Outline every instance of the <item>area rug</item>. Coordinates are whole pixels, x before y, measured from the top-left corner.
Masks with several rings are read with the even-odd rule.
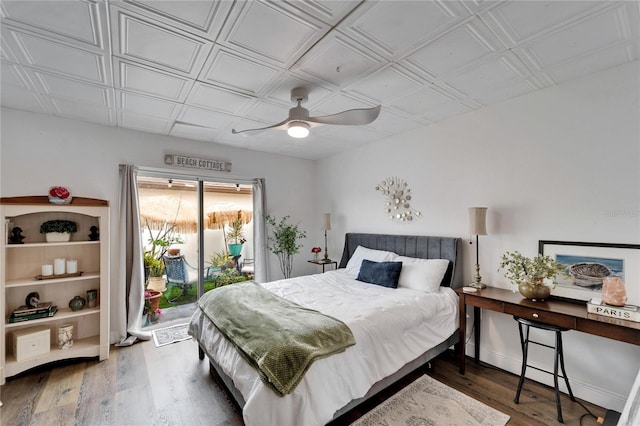
[[[375,408],[352,424],[352,426],[408,426],[423,425],[427,426],[468,425],[504,426],[511,417],[478,401],[425,375],[421,377]]]
[[[168,327],[156,329],[152,331],[154,342],[156,347],[159,347],[173,343],[186,340],[191,339],[187,332],[189,323],[185,323]]]

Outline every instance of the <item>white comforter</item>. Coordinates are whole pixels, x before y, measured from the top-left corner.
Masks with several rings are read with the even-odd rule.
[[[195,311],[190,324],[190,332],[229,376],[246,401],[243,411],[245,425],[294,426],[323,425],[332,419],[334,413],[352,400],[364,396],[373,384],[397,371],[407,363],[448,338],[458,326],[458,301],[454,290],[441,287],[438,293],[428,293],[407,289],[391,289],[354,280],[343,269],[322,274],[299,277],[262,284],[276,294],[303,306],[315,309],[345,322],[353,332],[357,344],[344,352],[317,361],[310,367],[302,381],[291,394],[281,397],[263,384],[255,371],[217,330],[200,310]]]

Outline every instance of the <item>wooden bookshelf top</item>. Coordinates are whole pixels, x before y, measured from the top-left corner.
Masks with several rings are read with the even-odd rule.
[[[9,205],[51,205],[48,196],[19,196],[17,197],[4,197],[0,198],[0,204]],[[109,206],[109,202],[105,200],[83,197],[79,197],[73,196],[69,205],[78,206]]]

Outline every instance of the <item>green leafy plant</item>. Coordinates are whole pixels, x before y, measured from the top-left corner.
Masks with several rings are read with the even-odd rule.
[[[234,244],[242,244],[246,241],[244,232],[243,228],[244,224],[240,218],[234,221],[227,224],[228,228],[226,232],[226,236],[229,241]]]
[[[68,220],[51,220],[45,222],[41,224],[40,231],[41,234],[50,233],[73,233],[77,232],[77,225],[75,222]]]
[[[554,288],[558,283],[556,278],[558,274],[562,274],[567,275],[565,266],[557,262],[550,257],[539,254],[532,258],[526,257],[517,251],[513,252],[506,252],[502,255],[500,267],[498,271],[505,270],[504,276],[514,284],[518,285],[525,282],[529,282],[535,285],[545,285],[544,281],[550,282]]]
[[[164,263],[162,259],[158,259],[154,257],[151,253],[145,252],[143,260],[144,260],[144,266],[147,271],[148,269],[148,277],[162,277],[164,273]]]
[[[268,238],[269,243],[268,247],[271,252],[278,256],[281,269],[285,278],[290,278],[293,265],[293,255],[299,252],[299,249],[304,246],[298,240],[306,237],[305,231],[299,229],[297,224],[295,225],[288,223],[290,216],[285,216],[281,218],[279,222],[273,217],[268,214],[265,218],[266,222],[271,228],[271,234]]]
[[[153,231],[147,220],[146,225],[150,237],[147,241],[147,246],[143,253],[144,266],[148,273],[148,277],[162,277],[164,273],[164,263],[162,259],[168,248],[173,244],[180,244],[184,242],[180,236],[175,231],[176,225],[165,223],[163,228]]]
[[[228,269],[219,275],[214,278],[214,282],[216,287],[220,287],[226,285],[246,281],[251,279],[243,274],[238,273],[236,269]]]
[[[209,261],[211,265],[220,269],[220,270],[224,270],[230,267],[234,267],[232,257],[225,251],[219,251],[210,256]]]

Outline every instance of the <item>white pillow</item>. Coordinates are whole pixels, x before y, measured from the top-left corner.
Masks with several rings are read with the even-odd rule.
[[[402,261],[403,264],[398,283],[398,288],[406,288],[428,292],[437,292],[449,265],[449,260],[443,259],[424,259],[401,256],[397,256],[393,261]]]
[[[362,262],[365,259],[378,262],[394,260],[397,256],[394,252],[370,249],[362,246],[358,246],[349,260],[345,269],[348,274],[354,278],[358,276]]]

